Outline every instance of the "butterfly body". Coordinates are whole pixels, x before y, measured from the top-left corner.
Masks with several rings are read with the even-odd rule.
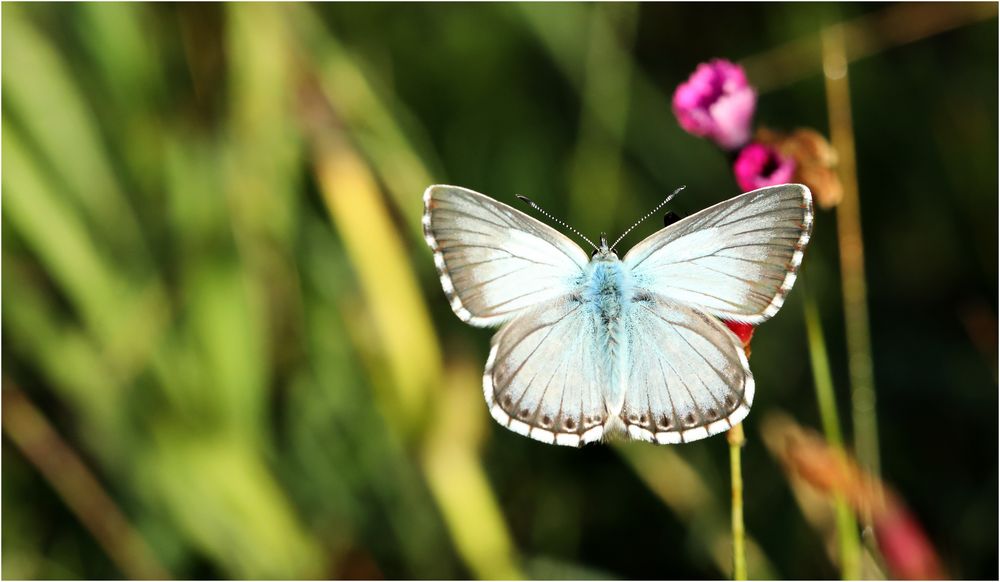
[[[590,320],[589,331],[583,341],[594,344],[594,352],[604,355],[600,366],[608,386],[605,396],[605,406],[611,410],[619,410],[624,394],[623,375],[621,371],[625,358],[627,328],[626,323],[631,301],[633,297],[631,279],[618,258],[613,252],[599,252],[590,260],[578,293],[573,295],[582,305]]]
[[[452,186],[431,186],[425,193],[424,235],[434,254],[443,288],[457,317],[475,326],[500,328],[493,338],[483,378],[484,395],[495,420],[510,430],[546,443],[578,446],[620,431],[633,438],[662,444],[688,442],[726,431],[748,415],[756,387],[741,343],[721,320],[761,323],[776,313],[792,285],[812,229],[812,205],[808,189],[799,185],[783,185],[747,193],[680,220],[639,243],[620,260],[603,237],[591,258],[561,233],[513,208],[470,190]]]

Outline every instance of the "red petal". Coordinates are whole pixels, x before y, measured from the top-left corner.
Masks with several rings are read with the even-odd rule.
[[[734,332],[745,346],[748,346],[754,333],[755,328],[752,324],[736,322],[726,320],[722,321]]]

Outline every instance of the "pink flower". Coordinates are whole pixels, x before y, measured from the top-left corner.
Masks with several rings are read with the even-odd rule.
[[[716,59],[706,63],[701,63],[687,81],[678,86],[673,96],[673,110],[682,128],[694,135],[711,139],[724,149],[729,150],[737,149],[749,140],[752,120],[756,103],[756,93],[748,83],[743,68],[727,60]]]
[[[796,164],[793,158],[782,155],[772,147],[755,142],[743,148],[740,152],[734,164],[734,173],[738,184],[743,191],[749,191],[768,186],[787,183],[791,181],[796,169]]]

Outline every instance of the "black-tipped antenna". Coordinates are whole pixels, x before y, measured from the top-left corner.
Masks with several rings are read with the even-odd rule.
[[[624,232],[611,246],[612,251],[622,239],[641,223],[656,213],[665,205],[673,199],[677,194],[683,190],[686,186],[681,186],[674,191],[669,195],[665,199],[646,215],[641,218]]]
[[[595,250],[599,250],[597,246],[588,238],[574,228],[563,221],[555,217],[543,209],[535,203],[526,197],[521,195],[516,195],[517,198],[528,205],[535,210],[541,213],[553,221],[568,229],[591,245]]]

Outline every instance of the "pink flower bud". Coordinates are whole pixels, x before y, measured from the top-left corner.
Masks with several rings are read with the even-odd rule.
[[[768,186],[787,183],[791,181],[795,172],[796,164],[793,158],[782,155],[772,147],[755,142],[743,148],[740,152],[734,164],[734,173],[738,184],[743,191],[749,191]]]
[[[841,449],[831,446],[818,434],[798,426],[793,421],[778,419],[765,428],[765,442],[773,443],[787,468],[821,493],[830,496],[839,495],[852,506],[859,515],[870,512],[876,541],[891,579],[941,579],[947,577],[937,553],[921,527],[899,496],[879,480],[862,470],[853,459]]]
[[[900,504],[895,504],[874,515],[875,538],[892,578],[912,580],[942,579],[944,575],[939,559],[933,547],[915,518]]]
[[[673,96],[673,110],[682,128],[694,135],[710,139],[726,150],[736,150],[749,140],[752,120],[756,103],[756,93],[748,83],[743,68],[727,60],[717,59],[700,64],[687,81],[678,86]]]

